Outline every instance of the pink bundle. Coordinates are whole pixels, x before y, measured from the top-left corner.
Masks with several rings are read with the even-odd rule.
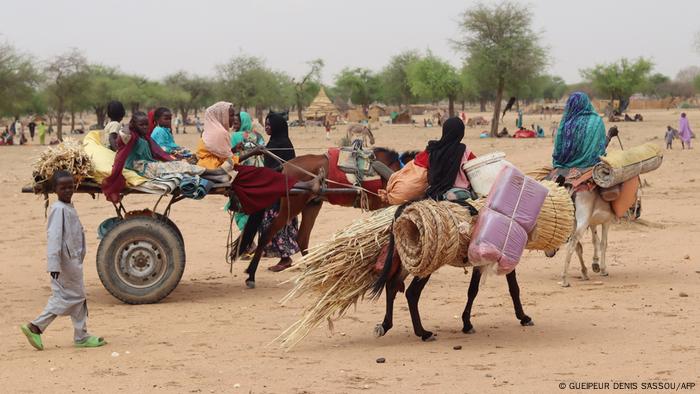
[[[481,209],[472,236],[468,252],[468,257],[471,264],[477,266],[493,263],[498,263],[498,273],[510,273],[519,262],[528,240],[528,235],[534,228],[536,221],[548,192],[547,188],[512,166],[505,166],[499,173],[490,190],[485,207]]]

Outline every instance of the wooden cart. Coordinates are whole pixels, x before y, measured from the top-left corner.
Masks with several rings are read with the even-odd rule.
[[[186,259],[183,235],[177,226],[169,217],[173,205],[186,198],[177,191],[167,195],[152,194],[157,199],[152,208],[127,211],[123,204],[125,197],[131,194],[148,194],[134,189],[126,189],[120,203],[114,204],[116,216],[109,218],[111,224],[105,227],[99,245],[96,257],[97,272],[103,285],[114,297],[128,304],[141,304],[156,303],[168,296],[177,286],[184,272]],[[102,194],[99,184],[89,181],[83,181],[75,192],[94,196]],[[231,189],[226,185],[214,186],[208,194],[228,197]],[[323,190],[324,194],[346,193],[357,194],[357,190],[349,188],[331,188]],[[23,193],[37,194],[43,192],[30,185],[21,189]],[[289,194],[308,194],[308,190],[292,189]],[[162,212],[158,211],[159,207],[164,205]]]

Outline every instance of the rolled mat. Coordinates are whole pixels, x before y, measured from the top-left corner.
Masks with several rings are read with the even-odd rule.
[[[451,202],[445,201],[422,200],[409,205],[395,222],[393,228],[397,251],[405,268],[414,276],[423,277],[431,274],[443,265],[462,266],[468,265],[465,261],[470,241],[469,236],[471,229],[471,216],[467,208]]]
[[[601,157],[601,162],[596,165],[593,170],[593,179],[598,186],[605,188],[612,187],[637,176],[654,170],[660,167],[663,159],[663,155],[660,149],[656,144],[648,143],[633,148],[626,151],[613,151],[608,153],[606,157]]]

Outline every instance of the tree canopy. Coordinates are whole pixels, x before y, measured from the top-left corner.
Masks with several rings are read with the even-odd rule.
[[[509,1],[505,1],[493,6],[479,4],[465,11],[459,23],[460,36],[453,41],[455,48],[463,53],[468,64],[470,72],[482,87],[495,91],[495,103],[492,123],[491,134],[495,135],[498,129],[500,106],[503,99],[503,93],[506,88],[510,91],[517,91],[541,74],[546,65],[547,51],[540,43],[539,35],[532,30],[532,13],[529,8]]]
[[[428,52],[426,56],[409,64],[407,70],[407,76],[411,92],[416,96],[421,97],[433,102],[437,102],[446,98],[448,99],[449,107],[449,115],[454,117],[454,102],[461,91],[461,80],[456,70],[452,65]]]
[[[416,95],[412,92],[408,77],[408,67],[420,59],[421,57],[417,50],[409,50],[400,53],[392,57],[387,64],[378,75],[380,87],[380,92],[381,100],[387,104],[395,104],[400,106],[410,104],[416,101]]]
[[[33,66],[29,58],[22,54],[18,53],[14,47],[8,44],[4,44],[0,43],[0,85],[3,89],[3,93],[0,96],[0,116],[17,116],[31,108],[33,102],[36,98],[35,90],[40,80],[39,72]]]
[[[341,96],[344,99],[351,99],[355,104],[359,104],[366,108],[377,99],[380,88],[379,79],[371,70],[363,68],[345,68],[335,77],[335,86],[334,93]]]
[[[589,69],[581,70],[582,77],[591,82],[596,91],[612,100],[620,100],[620,102],[628,102],[631,95],[635,93],[639,92],[648,86],[649,78],[653,66],[652,62],[646,59],[642,58],[633,61],[623,58],[617,62],[606,64],[599,64]]]

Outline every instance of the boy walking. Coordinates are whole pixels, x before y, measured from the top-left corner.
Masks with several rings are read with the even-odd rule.
[[[672,143],[674,138],[678,138],[678,131],[674,129],[669,125],[665,134],[666,150],[672,149]]]
[[[83,278],[83,262],[86,252],[85,238],[82,226],[77,213],[71,202],[74,189],[74,183],[72,175],[65,171],[57,171],[52,178],[53,187],[60,200],[52,204],[47,223],[47,255],[48,271],[51,277],[52,294],[45,309],[35,320],[20,327],[30,344],[38,350],[43,350],[41,335],[52,321],[58,316],[70,316],[74,326],[74,339],[76,347],[99,347],[107,343],[103,339],[88,334],[86,325],[88,313]]]

